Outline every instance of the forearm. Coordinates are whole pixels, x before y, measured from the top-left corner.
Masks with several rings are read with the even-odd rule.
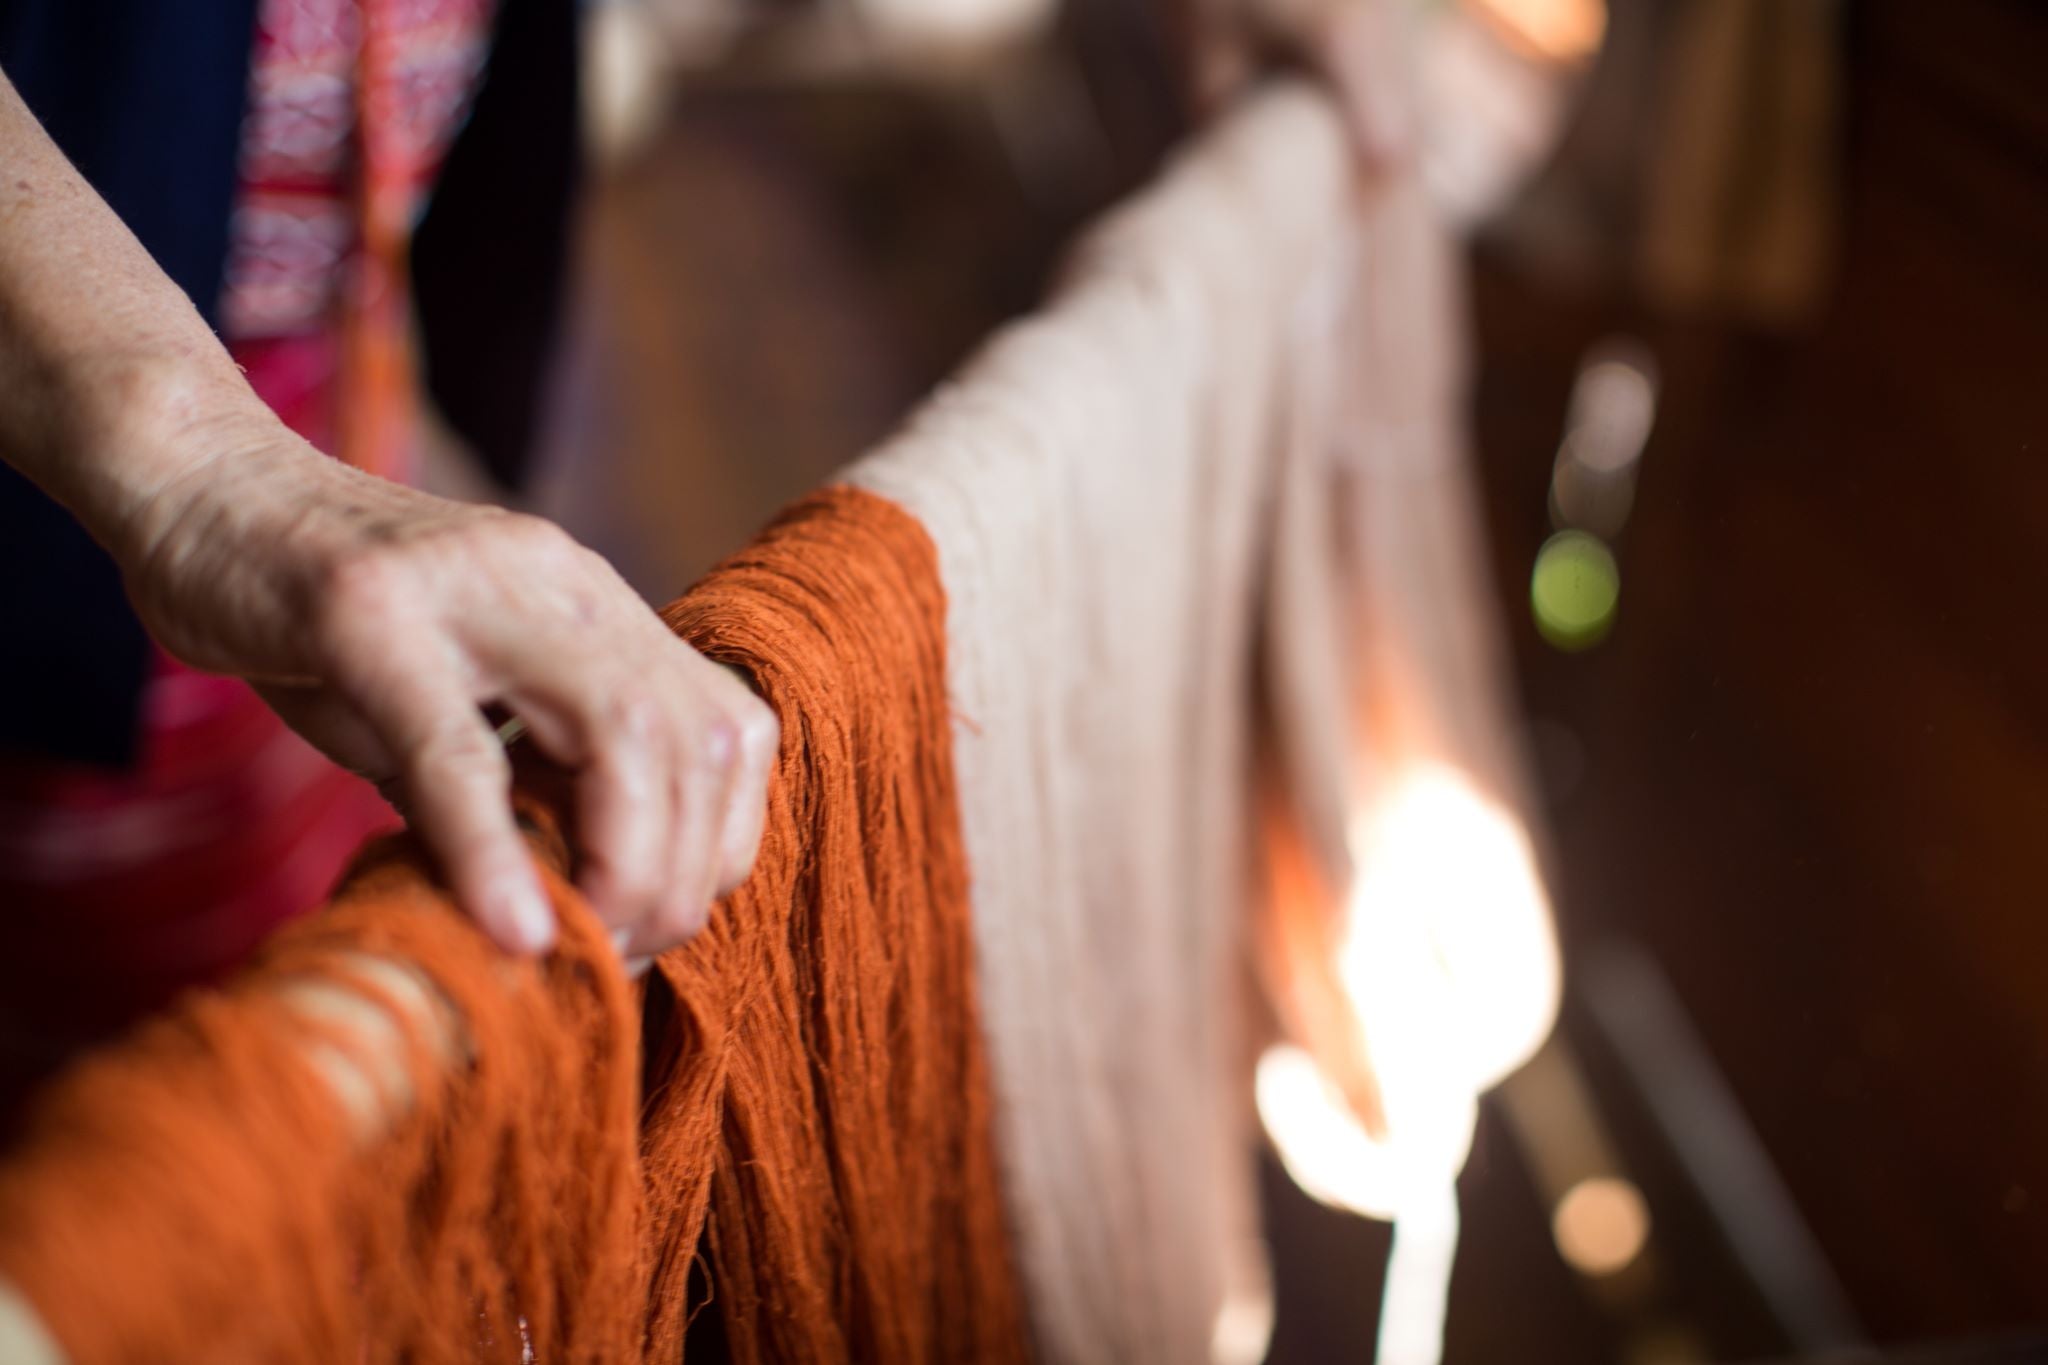
[[[581,880],[626,954],[649,956],[697,932],[714,898],[744,877],[759,840],[777,744],[775,717],[741,683],[682,644],[600,558],[539,519],[446,501],[342,467],[291,433],[259,400],[189,302],[59,153],[0,76],[0,454],[73,511],[120,563],[142,623],[169,652],[197,667],[252,680],[292,726],[342,764],[391,784],[465,905],[507,949],[539,952],[553,937],[552,912],[506,801],[509,766],[482,705],[509,707],[543,753],[576,772]]]
[[[147,546],[162,493],[237,443],[232,431],[261,425],[265,411],[192,304],[45,135],[4,75],[0,73],[0,456],[64,505],[119,558],[129,561]]]

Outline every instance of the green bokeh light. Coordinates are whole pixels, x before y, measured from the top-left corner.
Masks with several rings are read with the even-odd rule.
[[[1533,617],[1540,634],[1555,647],[1569,651],[1588,649],[1605,638],[1615,618],[1619,592],[1619,571],[1613,555],[1599,538],[1582,531],[1566,530],[1551,537],[1539,550],[1531,577],[1530,598]]]

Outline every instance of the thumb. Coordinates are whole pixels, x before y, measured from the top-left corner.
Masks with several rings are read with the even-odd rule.
[[[399,767],[393,754],[359,710],[329,686],[307,683],[251,682],[258,696],[294,731],[338,765],[387,789],[398,775]]]

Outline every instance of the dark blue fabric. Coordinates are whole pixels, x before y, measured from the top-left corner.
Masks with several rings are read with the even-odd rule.
[[[465,128],[451,150],[411,249],[414,299],[422,340],[423,378],[441,416],[460,434],[502,485],[518,490],[529,472],[566,284],[572,228],[570,207],[579,177],[579,27],[574,7],[563,0],[502,0],[487,73]]]
[[[0,0],[0,65],[59,146],[210,320],[216,309],[225,259],[256,0]],[[66,513],[12,471],[0,467],[0,750],[118,765],[131,761],[136,738],[136,706],[148,667],[147,638],[129,608],[115,566]]]

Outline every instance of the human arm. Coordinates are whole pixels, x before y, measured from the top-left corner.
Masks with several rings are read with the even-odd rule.
[[[700,926],[713,895],[740,879],[754,856],[776,740],[773,716],[735,679],[678,643],[603,561],[542,520],[436,499],[336,465],[291,433],[258,399],[198,313],[47,138],[4,77],[0,77],[0,456],[64,505],[114,555],[144,622],[168,650],[196,666],[248,678],[292,725],[338,760],[386,783],[439,860],[461,902],[507,948],[543,947],[552,924],[506,803],[507,762],[479,706],[496,703],[522,718],[535,745],[575,771],[583,886],[632,954],[655,952]]]

